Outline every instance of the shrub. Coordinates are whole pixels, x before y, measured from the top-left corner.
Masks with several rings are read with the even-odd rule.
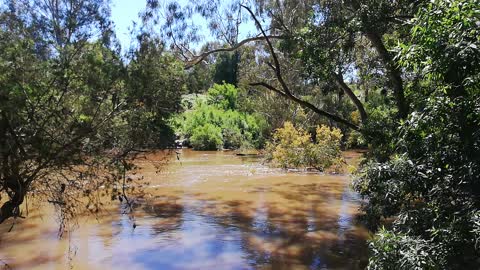
[[[480,249],[478,240],[479,182],[480,168],[479,155],[480,137],[478,132],[480,105],[480,101],[454,101],[440,95],[431,99],[422,113],[413,114],[400,130],[401,137],[397,141],[397,148],[403,151],[386,162],[369,162],[354,185],[356,189],[367,200],[364,209],[371,224],[376,225],[384,218],[396,217],[391,232],[403,234],[413,239],[423,239],[436,249],[424,250],[422,256],[428,257],[428,267],[416,269],[478,269]],[[406,258],[399,258],[393,253],[383,252],[382,242],[376,242],[375,248],[379,250],[371,259],[371,264],[376,265],[379,258],[387,258],[399,265]],[[466,137],[464,119],[471,121],[466,123],[475,127],[470,136]],[[393,238],[389,240],[390,244],[400,239]],[[417,248],[414,246],[404,246],[404,248]],[[385,269],[380,266],[372,269]],[[408,243],[397,243],[401,246]],[[439,262],[441,267],[435,267]]]
[[[415,75],[420,81],[408,85],[408,98],[412,100],[412,114],[394,130],[390,128],[383,140],[377,140],[375,158],[369,162],[356,182],[355,188],[365,199],[364,211],[375,229],[384,218],[394,219],[389,231],[380,231],[373,241],[369,269],[480,269],[479,219],[480,205],[480,101],[479,97],[480,81],[480,45],[478,21],[479,1],[459,0],[432,0],[422,4],[412,23],[411,37],[407,44],[400,44],[398,59],[405,71]],[[369,122],[364,129],[364,137],[374,139],[375,132],[389,126],[392,122]]]
[[[273,136],[273,141],[269,142],[266,149],[267,159],[277,166],[284,168],[297,168],[312,167],[320,171],[340,163],[342,159],[341,156],[340,142],[342,135],[340,130],[335,128],[330,128],[326,126],[319,126],[316,130],[316,140],[313,142],[310,134],[301,128],[295,128],[291,122],[285,122],[283,128],[277,129]]]
[[[335,128],[331,128],[324,125],[316,127],[316,138],[315,143],[310,144],[307,148],[305,153],[307,165],[315,168],[322,171],[334,165],[340,165],[343,160],[341,153],[340,142],[341,144],[342,134],[340,129]]]
[[[403,234],[396,233],[383,229],[379,231],[379,232],[369,244],[372,254],[368,267],[369,270],[413,270],[436,269],[443,269],[439,266],[442,264],[441,259],[437,261],[433,259],[428,255],[437,252],[435,245],[428,241]]]
[[[301,167],[305,165],[305,149],[307,149],[311,143],[311,136],[307,132],[300,128],[296,129],[291,122],[285,122],[284,127],[276,130],[273,136],[273,141],[268,143],[266,148],[267,154],[267,158],[271,160],[276,165],[282,168]]]
[[[366,147],[366,141],[362,133],[355,130],[352,130],[348,135],[348,137],[346,143],[346,147],[349,149],[358,148],[362,148]]]
[[[222,137],[221,129],[209,123],[198,127],[193,130],[192,135],[190,138],[190,142],[192,146],[195,150],[218,150],[222,149],[223,142]]]
[[[233,110],[237,109],[238,89],[234,85],[228,84],[214,84],[213,87],[208,90],[207,95],[208,104],[213,105],[221,109],[226,110]]]
[[[204,128],[205,125],[210,125],[220,130],[220,136],[213,136],[216,140],[221,139],[220,147],[211,148],[210,150],[217,149],[236,149],[249,146],[257,148],[261,148],[264,143],[262,128],[265,124],[265,121],[257,115],[253,115],[235,110],[234,111],[238,91],[233,85],[216,85],[209,90],[207,96],[203,95],[198,95],[194,98],[190,95],[184,100],[186,111],[181,114],[174,117],[170,122],[171,126],[176,130],[176,133],[192,141],[194,136],[198,129],[203,131],[200,127]],[[197,146],[193,148],[200,150]],[[198,133],[195,139],[199,138]],[[206,150],[203,146],[201,150]]]

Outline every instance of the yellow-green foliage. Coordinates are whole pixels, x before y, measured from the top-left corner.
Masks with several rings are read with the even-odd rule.
[[[339,166],[343,163],[343,158],[341,154],[341,150],[340,145],[342,137],[343,136],[341,130],[337,128],[331,128],[325,125],[321,125],[316,127],[316,143],[312,143],[307,149],[307,162],[308,166],[313,167],[319,170],[323,170],[332,166]]]
[[[339,165],[342,160],[340,145],[342,134],[340,130],[336,128],[330,128],[324,125],[316,127],[316,136],[315,143],[312,139],[310,134],[301,128],[295,128],[291,122],[285,122],[284,127],[276,130],[273,137],[273,141],[269,142],[266,147],[267,157],[274,165],[284,168],[303,168],[308,167],[317,169],[322,171],[334,165]]]
[[[269,157],[276,165],[284,168],[293,167],[301,167],[305,163],[303,158],[305,150],[311,142],[311,136],[301,128],[297,129],[289,122],[285,122],[284,127],[276,130],[273,137],[273,141],[268,143],[266,149]]]

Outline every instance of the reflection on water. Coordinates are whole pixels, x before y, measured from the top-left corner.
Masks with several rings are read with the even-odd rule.
[[[114,205],[96,218],[82,219],[78,227],[69,236],[59,240],[57,236],[57,227],[51,209],[47,207],[31,212],[27,219],[18,221],[12,233],[6,233],[11,225],[6,223],[1,226],[0,258],[16,269],[65,269],[70,266],[76,269],[361,269],[365,266],[367,230],[355,223],[359,198],[349,187],[350,179],[344,175],[294,174],[267,168],[253,158],[241,158],[227,152],[195,152],[183,150],[179,161],[172,162],[168,168],[157,174],[155,167],[149,162],[141,163],[143,176],[149,181],[148,196],[137,205],[135,213],[137,226],[134,230],[129,216],[121,214],[120,206]],[[159,157],[153,154],[148,159],[153,160]]]

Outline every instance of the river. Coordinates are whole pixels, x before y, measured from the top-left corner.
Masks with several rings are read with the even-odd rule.
[[[162,153],[149,155],[147,160],[139,161],[140,175],[150,184],[145,189],[146,195],[135,206],[135,220],[123,214],[120,205],[114,204],[106,208],[96,217],[80,218],[77,227],[60,239],[58,235],[58,223],[51,207],[46,205],[29,210],[29,217],[17,221],[11,232],[7,232],[11,226],[11,221],[0,226],[0,259],[14,269],[221,269],[363,269],[366,263],[367,251],[366,240],[369,232],[356,221],[360,199],[350,188],[351,178],[347,175],[337,175],[287,172],[266,167],[257,158],[236,156],[231,152],[196,152],[184,149],[180,151],[179,159],[174,158],[159,171],[154,164],[164,159]],[[348,151],[345,155],[349,163],[356,163],[360,154]]]

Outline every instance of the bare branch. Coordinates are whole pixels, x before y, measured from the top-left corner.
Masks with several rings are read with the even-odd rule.
[[[272,57],[274,62],[276,76],[280,83],[285,93],[289,94],[291,92],[290,91],[287,85],[283,79],[281,72],[281,69],[279,61],[269,37],[266,33],[258,20],[251,9],[244,5],[241,5],[241,7],[245,8],[250,14],[254,20],[257,26],[260,30],[266,41]]]
[[[264,82],[258,82],[256,83],[251,83],[248,85],[253,86],[261,86],[266,88],[287,98],[289,97],[283,92],[268,84]]]
[[[339,123],[341,123],[355,130],[357,130],[360,128],[358,126],[340,117],[320,109],[314,105],[291,94],[288,94],[284,92],[279,90],[272,86],[266,83],[262,82],[259,82],[255,83],[248,84],[251,86],[261,86],[281,95],[282,96],[287,98],[295,102],[305,108],[307,108],[318,114],[326,117],[335,121]]]
[[[256,17],[251,9],[241,4],[241,7],[245,8],[250,14],[263,35],[267,43],[272,57],[274,62],[273,65],[269,62],[268,64],[274,71],[283,91],[278,90],[272,86],[265,83],[256,83],[256,84],[267,88],[286,97],[295,102],[306,108],[310,109],[316,113],[343,124],[357,131],[359,128],[358,126],[340,117],[320,109],[314,105],[293,95],[288,86],[283,78],[281,70],[281,66],[272,44],[269,37],[264,30]]]
[[[186,62],[185,68],[188,69],[199,63],[205,59],[207,57],[212,54],[222,52],[229,52],[234,51],[238,49],[246,44],[255,41],[259,41],[264,40],[267,38],[263,36],[259,36],[257,37],[247,38],[239,42],[235,45],[231,47],[225,48],[220,48],[208,51],[196,56],[191,60]],[[277,39],[284,39],[287,37],[283,36],[268,36],[268,38]]]
[[[356,107],[360,114],[361,119],[362,123],[365,123],[368,117],[367,113],[362,103],[349,86],[345,83],[342,75],[340,74],[334,74],[334,77],[337,84],[349,97]]]

